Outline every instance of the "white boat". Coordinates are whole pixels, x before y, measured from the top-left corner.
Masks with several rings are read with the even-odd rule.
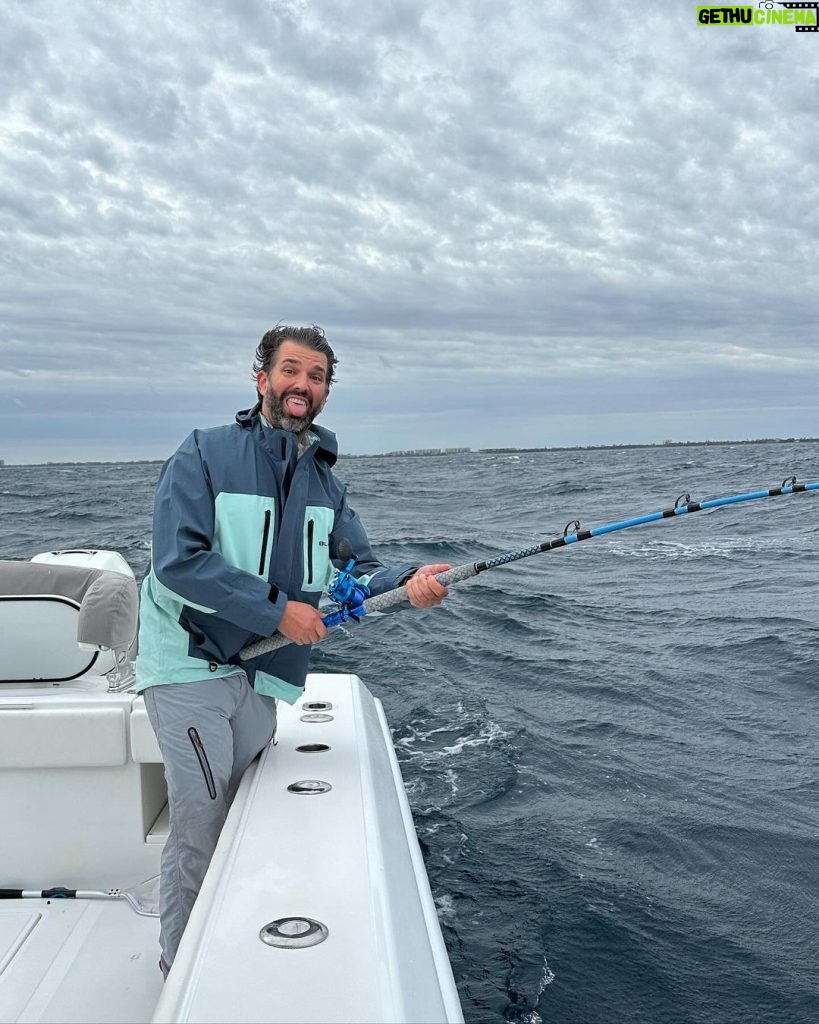
[[[48,552],[29,562],[0,562],[0,799],[3,809],[0,837],[0,921],[0,1022],[458,1022],[463,1017],[383,708],[355,675],[310,675],[304,698],[291,708],[280,703],[277,739],[245,773],[166,984],[158,968],[157,875],[169,821],[163,763],[141,697],[133,692],[132,647],[136,616],[136,587],[130,567],[116,552]],[[44,898],[38,894],[57,885],[81,892],[76,898]]]

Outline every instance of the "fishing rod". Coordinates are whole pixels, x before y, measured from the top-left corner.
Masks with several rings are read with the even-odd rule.
[[[779,487],[693,502],[689,493],[679,495],[673,507],[588,529],[582,529],[579,520],[569,522],[561,535],[531,546],[502,554],[486,560],[463,564],[435,575],[436,580],[445,586],[461,582],[489,570],[538,554],[611,533],[665,519],[672,519],[697,512],[766,498],[819,490],[819,481],[798,484],[796,477],[790,477]],[[358,622],[367,614],[383,611],[408,601],[405,585],[376,596],[369,596],[369,590],[351,575],[355,561],[352,557],[328,590],[328,595],[339,607],[322,619],[329,629],[350,620]],[[248,661],[293,642],[280,633],[244,647],[239,654],[240,661]]]

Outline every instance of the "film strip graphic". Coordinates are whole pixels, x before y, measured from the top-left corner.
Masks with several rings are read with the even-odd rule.
[[[778,0],[779,6],[783,7],[790,10],[800,10],[811,9],[814,11],[817,24],[811,25],[795,25],[795,32],[811,32],[816,33],[819,29],[819,0],[811,0],[811,2],[782,2],[782,0]]]

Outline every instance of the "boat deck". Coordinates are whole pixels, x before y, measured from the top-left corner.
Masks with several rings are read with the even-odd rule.
[[[58,1024],[121,1024],[150,1021],[164,984],[158,965],[158,919],[138,915],[125,901],[34,900],[30,899],[0,904],[0,1021],[51,1022]]]

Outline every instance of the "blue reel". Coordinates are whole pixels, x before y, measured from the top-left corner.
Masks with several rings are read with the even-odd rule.
[[[359,623],[366,613],[364,602],[370,595],[370,589],[352,576],[352,569],[355,564],[355,559],[350,559],[344,569],[340,571],[328,590],[328,595],[339,607],[335,612],[323,617],[323,622],[328,628],[339,625],[349,619]]]

